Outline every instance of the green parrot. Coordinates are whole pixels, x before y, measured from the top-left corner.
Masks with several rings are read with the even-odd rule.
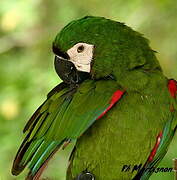
[[[13,176],[21,173],[26,166],[30,169],[26,179],[29,180],[35,180],[39,179],[48,162],[57,151],[64,149],[70,143],[77,140],[74,148],[70,156],[66,180],[148,180],[152,173],[151,168],[156,168],[166,153],[169,145],[175,133],[177,125],[177,83],[174,79],[169,79],[165,77],[153,50],[149,46],[148,40],[140,34],[122,23],[101,17],[86,16],[86,17],[71,22],[60,31],[53,42],[53,51],[55,55],[54,65],[57,73],[63,82],[58,85],[47,95],[47,99],[36,111],[26,125],[24,129],[25,137],[18,151],[13,164],[12,171]]]

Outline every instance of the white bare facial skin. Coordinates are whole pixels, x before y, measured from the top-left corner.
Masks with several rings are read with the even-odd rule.
[[[70,58],[69,62],[70,61],[75,65],[76,69],[83,72],[87,72],[89,73],[91,69],[91,62],[93,57],[93,53],[94,45],[89,44],[85,43],[78,43],[76,44],[71,48],[67,51],[67,55],[68,54]]]

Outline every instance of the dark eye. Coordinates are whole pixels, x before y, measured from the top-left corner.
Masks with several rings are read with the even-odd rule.
[[[77,52],[80,53],[84,51],[84,46],[82,45],[77,48]]]

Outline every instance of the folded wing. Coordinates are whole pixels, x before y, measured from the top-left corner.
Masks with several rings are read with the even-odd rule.
[[[95,81],[89,80],[74,88],[69,88],[66,84],[62,83],[53,89],[48,95],[47,99],[37,110],[33,115],[27,124],[24,129],[24,133],[26,133],[26,136],[17,154],[13,164],[12,173],[17,176],[26,166],[28,164],[30,171],[27,179],[38,179],[47,162],[52,156],[64,143],[69,142],[76,139],[84,133],[93,123],[97,119],[102,117],[107,111],[111,109],[116,102],[121,98],[125,91],[121,91],[115,82],[111,80],[109,81],[104,80],[100,81]]]

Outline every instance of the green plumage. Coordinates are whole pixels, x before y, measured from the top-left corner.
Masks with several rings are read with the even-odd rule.
[[[51,153],[61,146],[64,142],[70,140],[74,140],[81,136],[84,131],[89,128],[96,119],[108,106],[111,99],[112,95],[117,89],[117,87],[113,80],[109,81],[102,80],[96,82],[92,80],[88,80],[83,83],[79,86],[71,89],[65,88],[59,91],[55,90],[56,92],[49,96],[45,102],[36,112],[32,117],[33,121],[30,122],[25,129],[27,134],[25,139],[21,147],[14,163],[13,174],[19,174],[28,162],[31,170],[30,176],[34,176],[43,164],[47,159]],[[60,89],[60,86],[57,88]]]
[[[94,126],[88,129],[86,133],[77,141],[76,149],[73,155],[69,171],[67,180],[73,180],[76,175],[86,169],[96,175],[96,180],[128,180],[133,178],[138,171],[131,172],[134,165],[145,164],[149,156],[151,151],[155,144],[158,133],[164,129],[166,121],[172,121],[174,114],[169,111],[170,103],[170,98],[168,90],[166,87],[168,81],[164,78],[163,80],[159,75],[155,90],[152,88],[153,84],[148,84],[151,88],[141,92],[130,92],[124,96],[122,100],[106,115],[100,120],[94,123]],[[131,165],[131,170],[127,172],[121,172],[124,165]],[[159,153],[166,153],[166,145]],[[170,127],[170,132],[173,133],[174,127]],[[171,141],[167,141],[168,145]],[[153,167],[156,167],[156,162]],[[148,179],[148,177],[144,179]]]
[[[43,166],[53,153],[68,142],[77,139],[75,148],[70,158],[70,163],[67,173],[67,180],[74,180],[81,173],[87,171],[93,173],[96,180],[125,180],[136,179],[147,180],[151,174],[143,171],[138,172],[134,171],[122,172],[123,165],[128,165],[132,166],[142,164],[143,168],[156,167],[165,154],[176,130],[177,118],[176,112],[177,110],[176,100],[171,95],[168,88],[168,80],[164,75],[153,51],[148,44],[148,40],[138,33],[121,23],[98,17],[86,17],[69,23],[56,37],[53,45],[65,58],[68,50],[78,43],[82,42],[94,45],[93,59],[92,59],[90,75],[88,78],[79,84],[70,84],[62,83],[55,88],[48,94],[48,98],[34,114],[25,127],[26,137],[19,150],[15,159],[12,172],[17,175],[24,169],[27,164],[30,170],[28,179],[32,179]],[[101,114],[109,108],[113,95],[118,90],[125,92],[119,101],[101,118],[95,121]],[[148,158],[156,142],[156,137],[161,131],[163,134],[160,144],[153,161],[149,162]]]

